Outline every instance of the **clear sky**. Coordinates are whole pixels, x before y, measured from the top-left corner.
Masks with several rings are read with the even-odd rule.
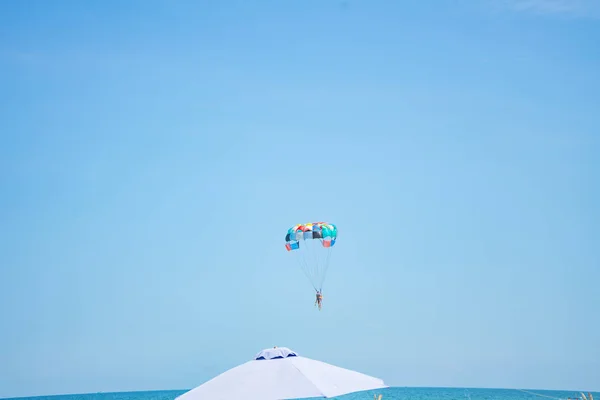
[[[303,355],[374,375],[396,386],[456,386],[600,390],[600,210],[600,2],[563,0],[407,1],[352,0],[220,1],[165,0],[91,1],[0,1],[0,397],[79,392],[190,388],[248,359],[261,349],[276,345],[290,347]],[[284,247],[284,235],[291,225],[315,220],[335,222],[340,232],[326,280],[323,312],[314,309],[314,291]]]

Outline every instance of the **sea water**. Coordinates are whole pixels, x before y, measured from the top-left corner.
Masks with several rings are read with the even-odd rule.
[[[382,395],[382,400],[553,400],[574,399],[581,396],[579,391],[572,391],[529,390],[526,392],[513,389],[428,388],[416,388],[395,387],[384,389],[355,393],[337,397],[340,400],[370,400],[377,396]],[[186,392],[186,390],[173,390],[169,391],[158,391],[136,392],[108,393],[82,394],[27,397],[22,397],[18,400],[173,400],[178,396]],[[591,392],[595,400],[600,400],[600,393]]]

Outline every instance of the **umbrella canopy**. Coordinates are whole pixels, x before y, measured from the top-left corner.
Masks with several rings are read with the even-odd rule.
[[[230,400],[234,399],[247,400],[276,400],[321,397],[327,398],[355,392],[389,387],[381,380],[364,374],[300,356],[288,348],[283,347],[264,350],[258,353],[254,359],[229,370],[178,397],[178,400]]]

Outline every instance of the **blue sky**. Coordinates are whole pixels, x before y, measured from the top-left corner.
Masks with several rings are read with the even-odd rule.
[[[55,1],[1,2],[0,8],[0,397],[76,392],[190,388],[274,345],[287,346],[306,356],[381,377],[390,385],[495,387],[600,390],[600,290],[600,210],[600,48],[599,6],[590,1],[316,1]],[[313,289],[283,247],[284,234],[291,225],[314,220],[336,222],[340,233],[325,284],[323,312],[315,311]]]

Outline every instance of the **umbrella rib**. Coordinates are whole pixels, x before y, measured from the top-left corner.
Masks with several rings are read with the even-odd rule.
[[[325,395],[321,389],[311,380],[295,365],[295,363],[291,362],[292,366],[309,382],[310,382],[311,385],[315,387],[324,398],[329,398],[329,397]]]

